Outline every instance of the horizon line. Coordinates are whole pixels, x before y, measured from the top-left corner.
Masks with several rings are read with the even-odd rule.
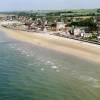
[[[31,10],[33,9],[27,10],[28,9],[24,10],[8,10],[10,11],[5,10],[3,11],[4,10],[0,11],[0,13],[3,12],[23,12],[36,11],[57,11],[70,10],[89,10],[96,9],[100,9],[100,8],[68,8],[64,9],[37,9]]]

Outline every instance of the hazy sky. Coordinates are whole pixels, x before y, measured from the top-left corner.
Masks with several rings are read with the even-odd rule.
[[[46,10],[51,9],[71,9],[76,8],[74,9],[79,8],[99,8],[100,6],[100,0],[0,0],[0,11],[8,11],[23,10],[44,10],[48,9]]]

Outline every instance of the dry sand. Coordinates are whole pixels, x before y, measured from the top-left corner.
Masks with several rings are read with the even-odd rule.
[[[37,45],[47,48],[61,52],[67,54],[72,55],[77,57],[82,58],[86,60],[91,61],[98,63],[100,63],[100,46],[98,45],[88,43],[84,42],[82,42],[75,40],[64,38],[56,36],[49,35],[47,34],[43,34],[32,32],[28,32],[16,30],[7,29],[5,28],[1,28],[1,30],[5,32],[9,37],[19,40],[35,44],[36,45]]]

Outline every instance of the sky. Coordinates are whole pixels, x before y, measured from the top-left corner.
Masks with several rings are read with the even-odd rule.
[[[69,9],[76,9],[91,8],[100,8],[100,0],[0,0],[0,11],[16,11],[31,10],[54,10]]]

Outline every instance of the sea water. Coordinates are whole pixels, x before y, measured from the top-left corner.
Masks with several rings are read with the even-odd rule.
[[[8,38],[5,33],[1,32],[0,33],[0,100],[100,100],[100,65],[92,62],[77,58],[77,57],[72,56],[63,54],[55,51],[40,47],[36,46],[35,45],[19,41]]]

